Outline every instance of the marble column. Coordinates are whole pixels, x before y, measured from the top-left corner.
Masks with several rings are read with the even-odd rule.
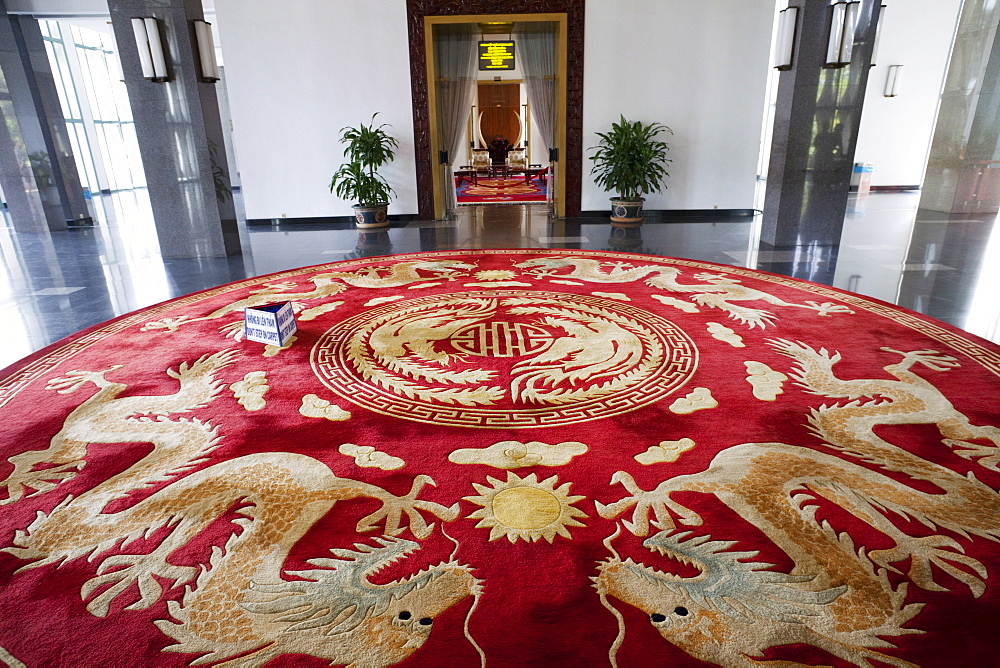
[[[93,223],[89,215],[51,69],[37,20],[24,16],[8,15],[4,0],[0,0],[0,181],[15,229],[20,232],[66,229],[67,223],[86,224]]]
[[[229,185],[229,173],[215,84],[201,81],[193,21],[203,19],[201,0],[107,0],[134,119],[161,252],[164,257],[219,257],[241,254],[238,224]],[[169,76],[167,82],[154,82],[143,78],[131,21],[132,17],[153,17],[159,20]]]
[[[1000,208],[1000,36],[997,29],[1000,24],[1000,6],[993,0],[966,0],[963,7],[941,100],[919,204],[920,209],[937,212],[962,214],[997,213]]]
[[[861,0],[850,63],[840,68],[824,68],[832,15],[830,0],[790,0],[789,6],[798,7],[797,34],[791,69],[780,72],[773,135],[763,216],[761,248],[778,248],[839,244],[846,209],[855,150],[881,0]]]

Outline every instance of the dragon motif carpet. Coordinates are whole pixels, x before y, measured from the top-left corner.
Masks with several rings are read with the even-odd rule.
[[[915,666],[995,665],[1000,646],[1000,493],[1000,348],[959,330],[884,303],[787,277],[687,260],[576,250],[493,250],[413,254],[345,261],[236,282],[137,311],[60,342],[0,373],[0,660],[10,666],[704,666]],[[299,331],[283,348],[243,339],[243,308],[289,301],[295,309]]]
[[[514,176],[507,178],[480,178],[475,185],[466,179],[456,179],[456,196],[458,205],[493,204],[515,204],[546,201],[547,182],[537,178],[525,183],[524,176]]]

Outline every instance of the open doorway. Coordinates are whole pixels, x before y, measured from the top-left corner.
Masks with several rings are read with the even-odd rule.
[[[430,155],[437,157],[431,176],[435,218],[440,218],[464,204],[496,204],[547,203],[553,216],[566,215],[566,184],[560,172],[559,155],[566,156],[566,104],[567,96],[566,55],[566,14],[520,15],[425,16]],[[500,30],[513,51],[512,65],[501,72],[477,68],[480,51]]]
[[[497,76],[487,71],[490,80],[478,79],[468,119],[466,135],[462,141],[463,150],[451,160],[455,191],[454,206],[502,204],[551,204],[549,185],[550,181],[547,148],[542,141],[534,141],[541,134],[536,125],[525,84],[522,79]],[[516,71],[509,74],[520,76]]]

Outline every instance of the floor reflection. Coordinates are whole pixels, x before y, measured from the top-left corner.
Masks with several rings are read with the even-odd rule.
[[[160,301],[246,277],[352,258],[464,248],[574,248],[618,251],[687,258],[738,266],[748,266],[827,284],[915,309],[1000,343],[1000,233],[994,216],[949,216],[916,210],[919,193],[876,194],[850,200],[840,245],[819,245],[805,241],[791,248],[756,248],[759,218],[718,216],[706,218],[655,218],[638,228],[614,228],[605,217],[549,220],[544,205],[460,207],[455,220],[404,223],[382,232],[360,232],[351,224],[282,224],[242,226],[243,258],[163,259],[159,254],[148,198],[142,189],[95,197],[92,203],[97,226],[51,233],[17,234],[7,225],[0,228],[0,315],[7,325],[0,331],[0,367],[10,363],[58,339],[105,320]]]

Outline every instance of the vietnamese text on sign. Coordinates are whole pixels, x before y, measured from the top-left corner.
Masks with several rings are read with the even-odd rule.
[[[479,41],[479,71],[510,70],[515,69],[515,45],[514,41]]]

